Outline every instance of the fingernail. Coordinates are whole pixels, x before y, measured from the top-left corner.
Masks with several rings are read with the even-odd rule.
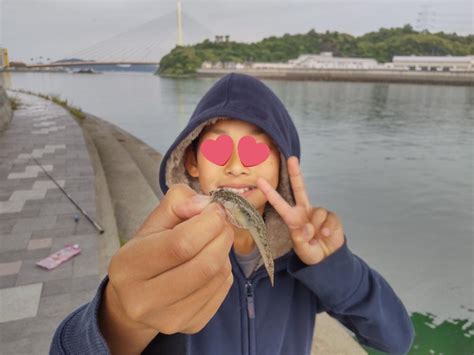
[[[328,228],[323,228],[322,230],[322,234],[327,237],[328,236],[330,235],[330,229]]]
[[[192,200],[193,204],[197,205],[198,207],[203,208],[207,206],[210,202],[211,201],[211,197],[210,196],[202,195],[198,194],[198,195],[193,196],[191,200]]]

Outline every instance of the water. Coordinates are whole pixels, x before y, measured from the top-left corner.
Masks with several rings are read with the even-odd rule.
[[[427,349],[454,354],[473,345],[474,326],[473,283],[473,224],[474,88],[465,87],[370,83],[264,81],[284,102],[299,132],[302,148],[302,170],[312,203],[316,206],[322,206],[338,214],[342,220],[350,249],[386,278],[411,313],[416,327],[419,354]],[[87,111],[114,123],[138,137],[163,154],[186,124],[199,100],[217,79],[205,78],[180,80],[160,78],[149,74],[113,73],[94,75],[16,73],[2,76],[7,87],[49,94],[57,94]],[[455,334],[459,335],[455,349],[447,343]]]

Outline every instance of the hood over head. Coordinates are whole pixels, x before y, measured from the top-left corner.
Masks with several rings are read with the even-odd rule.
[[[273,141],[280,150],[280,171],[277,191],[291,206],[295,205],[294,195],[291,186],[287,169],[287,159],[291,156],[296,156],[300,161],[300,144],[297,131],[289,114],[281,101],[263,82],[249,75],[234,73],[230,73],[219,80],[211,87],[199,102],[188,123],[165,154],[160,165],[159,178],[160,186],[164,195],[172,184],[185,183],[197,192],[202,193],[198,179],[190,176],[186,171],[184,161],[186,149],[201,132],[205,127],[223,119],[238,119],[255,125],[263,130]],[[264,211],[264,218],[273,254],[275,259],[285,254],[293,248],[288,227],[271,204],[267,202]],[[260,261],[260,266],[264,261]]]

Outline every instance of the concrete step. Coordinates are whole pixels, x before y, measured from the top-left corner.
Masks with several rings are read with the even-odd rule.
[[[156,196],[160,199],[164,196],[159,185],[159,175],[158,173],[162,158],[162,155],[142,141],[119,127],[111,123],[94,116],[95,119],[105,126],[109,128],[111,133],[117,140],[125,148],[137,165],[154,192]]]
[[[94,143],[93,139],[87,130],[83,129],[83,133],[95,175],[95,188],[96,194],[97,216],[104,231],[99,240],[99,248],[98,252],[99,260],[99,272],[101,280],[108,272],[108,268],[110,260],[120,247],[119,235],[112,201],[107,181],[100,157]]]
[[[121,244],[131,239],[136,231],[146,218],[157,205],[159,201],[154,191],[141,171],[129,153],[119,141],[115,138],[110,129],[94,117],[86,114],[86,118],[82,120],[78,120],[80,124],[89,134],[99,155],[110,194],[116,222],[119,239]]]

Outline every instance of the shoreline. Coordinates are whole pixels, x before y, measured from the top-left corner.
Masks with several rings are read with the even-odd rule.
[[[227,74],[234,73],[240,73],[250,75],[260,79],[295,81],[317,81],[340,82],[384,83],[412,84],[431,85],[470,86],[474,86],[474,72],[432,72],[392,70],[335,70],[331,69],[317,70],[311,69],[307,70],[301,69],[285,70],[277,69],[198,69],[196,73],[183,75],[161,75],[149,72],[149,74],[158,76],[164,79],[188,79],[212,77],[221,77]],[[67,71],[51,70],[24,70],[10,71],[0,70],[0,73],[68,73]]]
[[[469,86],[474,86],[474,72],[438,72],[416,71],[394,70],[347,70],[325,69],[320,70],[316,69],[293,69],[289,70],[281,69],[197,69],[197,77],[213,77],[226,75],[232,72],[250,75],[258,78],[265,79],[296,81],[335,81],[358,82],[374,82],[399,83],[442,85]]]

